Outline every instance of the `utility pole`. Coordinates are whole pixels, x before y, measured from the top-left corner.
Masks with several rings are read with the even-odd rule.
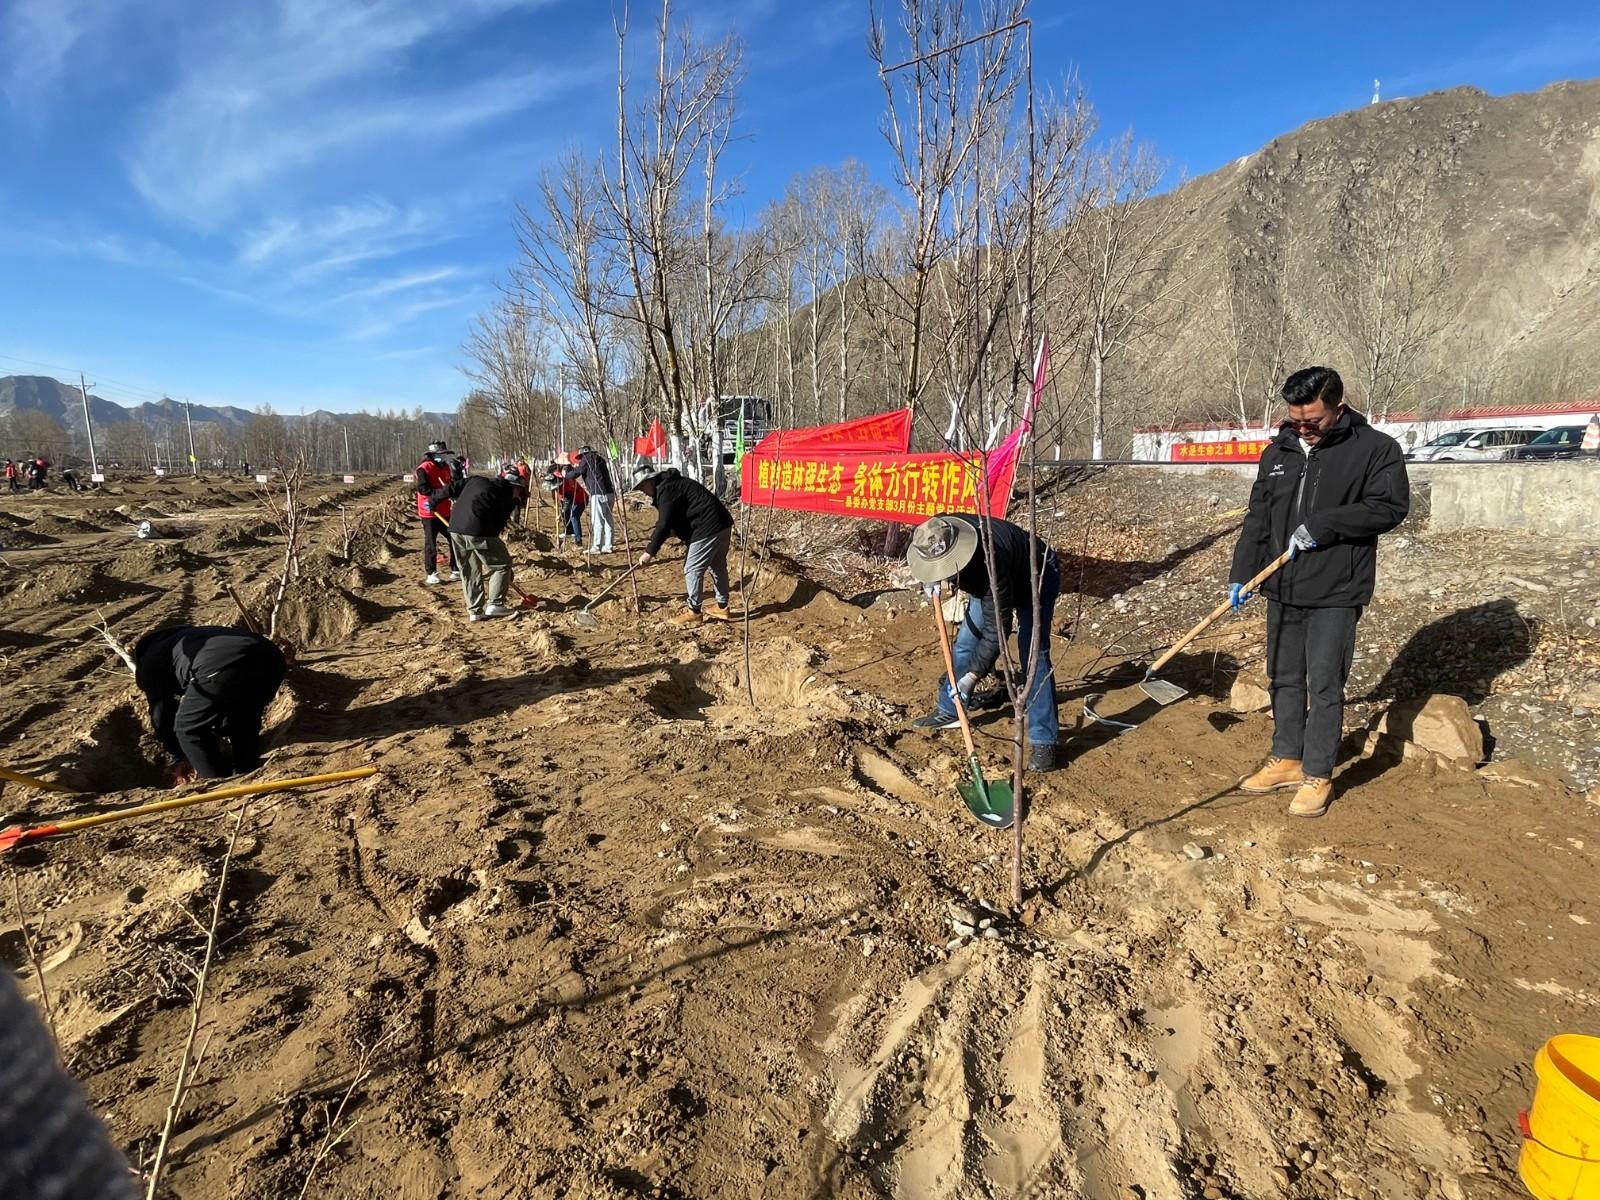
[[[347,424],[343,424],[342,429],[346,454],[346,471],[350,474],[354,474],[348,426]]]
[[[82,373],[80,373],[80,391],[82,398],[92,475],[99,475],[99,470],[86,382]]]
[[[187,430],[189,459],[191,466],[191,472],[196,478],[199,474],[193,434],[191,409],[192,405],[189,401],[184,402]]]

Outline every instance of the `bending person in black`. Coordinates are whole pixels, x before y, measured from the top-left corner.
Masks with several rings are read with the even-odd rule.
[[[287,665],[283,653],[268,638],[229,627],[176,627],[148,634],[135,646],[136,684],[147,698],[154,732],[169,754],[175,785],[191,778],[218,778],[250,771],[260,765],[260,731],[265,710],[286,675]]]

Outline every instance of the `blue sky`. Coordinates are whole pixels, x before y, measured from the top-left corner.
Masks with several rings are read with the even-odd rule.
[[[103,396],[131,403],[168,393],[198,402],[302,408],[454,407],[466,388],[459,345],[512,257],[509,212],[545,162],[568,147],[610,145],[615,63],[610,6],[597,0],[5,0],[0,5],[0,373],[87,374]],[[1077,70],[1106,129],[1132,128],[1190,176],[1216,167],[1309,120],[1364,103],[1377,76],[1387,97],[1470,83],[1499,94],[1600,75],[1600,8],[1588,3],[1487,2],[1074,4],[1036,0],[1036,73],[1042,85]],[[752,215],[803,168],[857,157],[886,181],[880,93],[865,52],[866,0],[680,0],[675,7],[705,36],[734,29],[745,41],[747,75],[731,164],[743,181],[735,212]],[[655,6],[634,1],[634,38],[644,40]]]

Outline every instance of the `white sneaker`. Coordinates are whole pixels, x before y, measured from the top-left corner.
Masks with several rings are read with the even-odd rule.
[[[489,604],[483,612],[483,617],[492,618],[511,616],[514,615],[514,610],[505,606],[494,604]]]
[[[439,585],[442,581],[439,575],[435,573],[430,573],[425,577],[424,584],[430,586],[435,585]]]
[[[447,582],[455,582],[460,580],[460,575],[458,571],[452,570],[447,577]]]
[[[483,619],[481,615],[477,613],[468,613],[468,621],[475,623]]]

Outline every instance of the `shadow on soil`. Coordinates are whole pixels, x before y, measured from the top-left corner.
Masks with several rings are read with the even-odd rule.
[[[1363,699],[1371,701],[1406,699],[1440,692],[1458,695],[1474,706],[1489,697],[1495,678],[1529,660],[1538,632],[1537,622],[1520,614],[1513,599],[1502,598],[1458,611],[1422,627],[1408,639],[1381,678]]]

